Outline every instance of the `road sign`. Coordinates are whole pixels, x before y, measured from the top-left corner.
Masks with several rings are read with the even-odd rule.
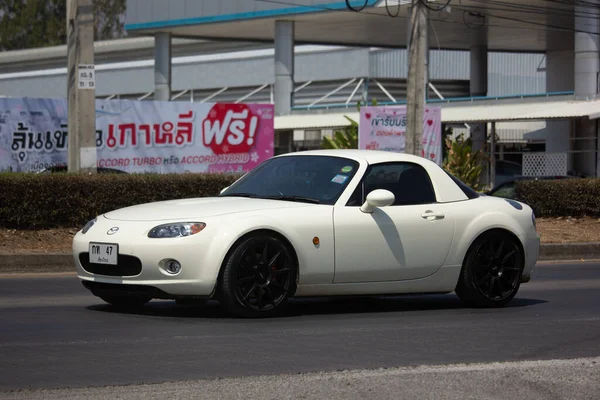
[[[89,65],[79,64],[78,89],[95,89],[95,65]]]

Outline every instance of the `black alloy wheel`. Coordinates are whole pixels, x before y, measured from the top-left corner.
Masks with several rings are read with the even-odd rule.
[[[288,245],[275,236],[267,234],[255,234],[244,239],[239,243],[226,261],[222,279],[221,302],[228,312],[245,317],[251,317],[272,316],[280,311],[285,305],[290,295],[294,294],[296,287],[296,273],[297,269],[292,252]]]
[[[481,235],[470,248],[464,263],[456,290],[457,295],[467,304],[479,307],[498,307],[503,306],[512,300],[520,287],[522,273],[524,265],[524,258],[520,246],[512,236],[504,232],[492,231]]]

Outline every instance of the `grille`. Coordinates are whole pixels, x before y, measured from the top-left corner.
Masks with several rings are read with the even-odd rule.
[[[141,262],[137,257],[126,255],[118,255],[117,265],[108,265],[92,263],[89,262],[89,252],[79,253],[79,260],[84,270],[88,272],[88,273],[109,276],[134,276],[140,274],[142,270],[142,266]]]

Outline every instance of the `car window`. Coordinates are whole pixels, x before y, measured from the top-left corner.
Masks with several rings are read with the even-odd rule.
[[[297,200],[312,200],[321,204],[334,204],[353,177],[359,166],[358,162],[343,157],[325,156],[293,155],[295,156],[278,157],[270,159],[252,170],[222,193],[220,197],[233,196],[241,196],[259,198],[269,198],[285,200],[295,200],[291,198],[296,196]]]
[[[429,176],[425,169],[421,166],[417,164],[408,162],[399,162],[397,163],[375,164],[368,169],[363,179],[347,203],[348,206],[359,206],[364,203],[366,196],[372,191],[378,189],[383,189],[388,190],[394,194],[395,198],[394,206],[436,203],[436,199],[435,192]]]

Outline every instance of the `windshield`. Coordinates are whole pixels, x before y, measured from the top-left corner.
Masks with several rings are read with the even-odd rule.
[[[278,199],[332,205],[339,197],[358,169],[358,162],[345,158],[329,156],[308,156],[297,155],[271,158],[258,166],[244,176],[221,194],[220,197],[235,196]]]

